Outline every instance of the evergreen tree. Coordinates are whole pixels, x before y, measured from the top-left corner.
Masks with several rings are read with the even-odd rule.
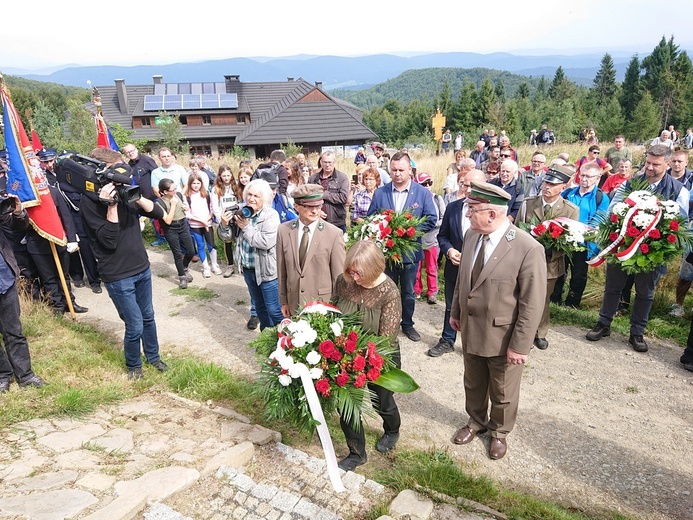
[[[74,99],[69,102],[66,119],[67,125],[67,132],[61,142],[55,144],[57,149],[63,149],[72,151],[86,155],[96,147],[97,138],[94,124],[93,115],[85,109],[81,101]]]
[[[506,96],[505,89],[502,79],[498,79],[494,90],[496,98],[499,103],[504,104],[506,100]]]
[[[634,116],[635,109],[642,97],[642,88],[640,76],[640,64],[637,54],[632,57],[627,68],[622,86],[622,91],[619,101],[621,105],[622,111],[626,122],[631,122]]]
[[[475,126],[474,115],[476,109],[477,99],[477,90],[475,85],[469,80],[465,80],[464,85],[461,91],[457,102],[454,106],[452,114],[453,114],[452,122],[448,122],[448,125],[466,134],[472,131]]]
[[[40,99],[36,105],[33,115],[32,120],[34,128],[39,136],[44,146],[52,148],[58,148],[63,141],[63,127],[64,121],[57,115]]]
[[[547,96],[547,91],[548,89],[544,75],[540,79],[535,92],[533,100],[535,107],[541,103]]]
[[[527,82],[524,82],[520,84],[516,93],[515,98],[520,99],[528,99],[530,96],[530,91],[529,86]]]
[[[602,59],[600,68],[595,77],[592,90],[596,98],[596,105],[601,106],[608,104],[616,92],[616,72],[613,61],[610,55],[607,52]]]
[[[660,108],[646,89],[643,94],[634,111],[633,118],[626,126],[626,136],[629,140],[642,142],[647,141],[658,135],[661,127],[660,118]]]
[[[435,103],[435,109],[440,109],[441,113],[447,117],[452,111],[453,103],[451,96],[450,85],[448,81],[444,81],[443,88],[436,98]]]
[[[567,78],[564,71],[560,65],[556,71],[553,81],[548,90],[548,94],[550,98],[560,103],[560,102],[568,99],[574,95],[576,90],[576,85]]]
[[[484,80],[479,90],[475,118],[475,123],[478,124],[484,125],[488,124],[491,108],[496,100],[494,88],[488,75]]]

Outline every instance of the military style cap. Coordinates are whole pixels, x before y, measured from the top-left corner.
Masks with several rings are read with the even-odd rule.
[[[485,203],[502,206],[507,206],[508,202],[512,196],[499,186],[493,184],[482,182],[472,181],[470,192],[467,198],[467,203]]]
[[[46,162],[57,159],[57,151],[54,149],[45,149],[45,148],[37,152],[38,159],[42,162]]]
[[[303,184],[295,188],[292,195],[295,204],[307,206],[322,206],[323,202],[323,189],[321,185],[315,184]]]
[[[556,164],[552,164],[542,178],[542,181],[553,184],[560,184],[569,182],[574,173],[572,170],[564,166]]]
[[[375,142],[371,144],[373,149],[378,148],[382,150],[386,149],[385,148],[383,144],[379,142]]]

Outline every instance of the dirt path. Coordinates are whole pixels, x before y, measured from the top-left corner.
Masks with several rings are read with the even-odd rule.
[[[442,325],[444,304],[432,306],[418,302],[414,320],[423,340],[416,344],[402,336],[403,367],[420,383],[420,391],[397,397],[403,416],[401,445],[420,449],[443,448],[478,474],[488,475],[507,486],[550,498],[572,507],[594,511],[609,508],[646,518],[693,518],[693,408],[693,374],[683,370],[678,361],[682,348],[650,339],[650,353],[636,354],[623,337],[615,335],[592,344],[584,339],[585,330],[569,327],[555,327],[548,333],[549,350],[533,350],[524,375],[518,423],[508,439],[509,453],[502,461],[491,461],[487,455],[488,438],[482,436],[467,446],[455,446],[450,441],[455,430],[465,423],[462,356],[458,351],[436,359],[425,356],[426,349],[437,341]],[[256,333],[245,329],[250,301],[242,277],[203,279],[198,269],[192,286],[205,286],[219,296],[210,300],[186,302],[184,297],[171,295],[176,279],[169,251],[150,250],[154,280],[154,298],[162,353],[184,350],[239,372],[253,374],[256,368],[252,351],[245,345]],[[77,302],[91,310],[78,318],[122,337],[122,325],[107,294],[95,295],[88,288],[76,289]],[[338,456],[344,451],[340,438],[335,440]]]

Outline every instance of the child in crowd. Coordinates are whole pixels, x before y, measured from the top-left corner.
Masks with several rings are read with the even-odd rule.
[[[231,206],[238,204],[237,191],[237,184],[230,167],[226,165],[219,166],[218,174],[215,181],[214,190],[212,196],[212,211],[217,223],[221,222],[222,213]],[[227,267],[223,274],[224,278],[228,278],[232,276],[235,271],[233,263],[233,254],[234,242],[225,242],[224,246],[227,263]]]
[[[197,173],[190,173],[185,191],[188,204],[188,210],[186,215],[189,221],[192,236],[196,243],[199,257],[203,268],[203,277],[210,278],[212,272],[218,275],[222,274],[217,261],[217,252],[214,246],[214,234],[212,226],[211,198],[204,186],[201,175]],[[209,252],[209,258],[207,258],[207,252]]]
[[[423,292],[422,273],[423,264],[425,264],[427,283],[427,290],[426,297],[429,304],[436,305],[436,297],[438,290],[438,244],[437,237],[442,221],[445,210],[445,203],[442,196],[432,192],[433,180],[427,173],[420,173],[415,175],[415,181],[422,186],[429,190],[433,199],[437,214],[437,219],[435,227],[422,236],[422,243],[424,258],[419,264],[414,287],[414,291],[418,298]]]
[[[187,205],[180,194],[173,180],[165,178],[160,180],[158,187],[161,196],[156,202],[164,211],[165,215],[159,222],[169,245],[173,256],[179,280],[180,289],[186,289],[188,283],[192,282],[193,278],[189,271],[189,266],[195,250],[186,216]],[[181,246],[186,252],[182,252]]]

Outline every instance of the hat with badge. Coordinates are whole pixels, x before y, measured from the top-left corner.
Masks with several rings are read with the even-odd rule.
[[[54,149],[45,149],[45,148],[37,152],[38,159],[42,162],[46,162],[57,159],[57,151]]]
[[[572,170],[564,166],[556,164],[552,164],[542,178],[542,182],[546,182],[552,184],[559,184],[568,183],[572,177],[574,173]]]
[[[303,184],[296,187],[292,193],[292,195],[295,204],[306,206],[322,206],[323,202],[323,189],[321,185],[317,184]]]
[[[383,144],[379,142],[376,142],[372,143],[372,148],[375,149],[385,150],[385,148]]]
[[[482,182],[472,181],[470,191],[465,202],[470,203],[486,203],[501,206],[507,206],[512,196],[499,186],[493,184]]]

